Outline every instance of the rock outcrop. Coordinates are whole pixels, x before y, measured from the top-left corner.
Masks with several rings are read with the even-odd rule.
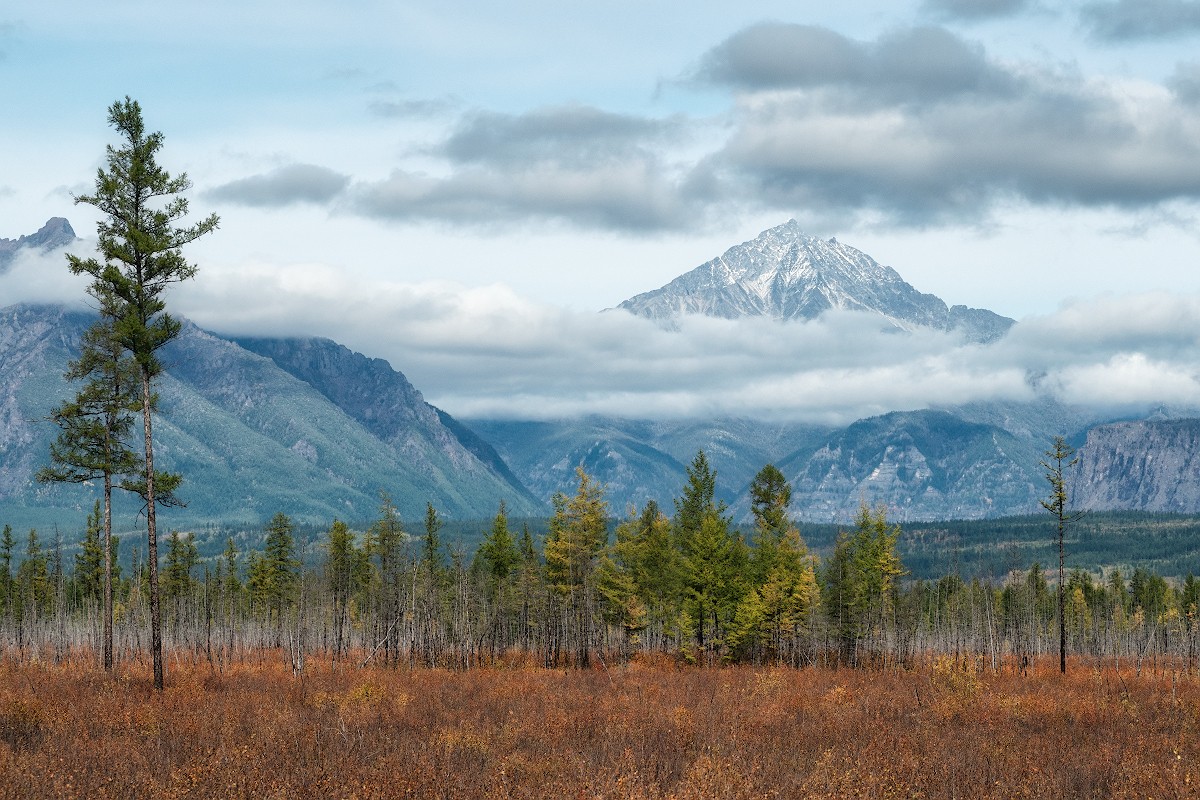
[[[1110,423],[1092,428],[1078,453],[1079,463],[1071,478],[1072,505],[1079,509],[1193,513],[1200,512],[1200,419],[1174,419]]]
[[[54,217],[47,221],[36,233],[20,237],[14,240],[0,238],[0,271],[4,271],[15,259],[18,252],[24,249],[48,251],[66,246],[74,242],[77,236],[67,219],[59,217]]]

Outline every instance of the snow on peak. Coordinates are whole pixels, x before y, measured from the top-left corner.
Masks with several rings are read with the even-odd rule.
[[[936,296],[917,291],[893,269],[882,265],[866,254],[833,238],[824,240],[805,234],[795,219],[760,233],[756,238],[728,249],[724,254],[676,278],[661,288],[626,300],[619,307],[652,319],[671,321],[683,314],[699,314],[731,319],[750,316],[764,316],[781,320],[814,319],[828,309],[862,310],[878,314],[902,330],[925,326],[943,330],[961,329],[972,341],[990,341],[1002,335],[1013,321],[987,311],[956,306],[952,309]]]

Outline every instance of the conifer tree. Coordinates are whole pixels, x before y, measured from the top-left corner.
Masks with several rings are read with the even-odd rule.
[[[378,560],[378,620],[381,628],[379,632],[386,662],[391,664],[399,658],[399,633],[397,629],[401,618],[401,607],[402,577],[404,566],[404,544],[407,538],[397,510],[387,492],[381,492],[380,516],[368,531],[369,542],[368,549]]]
[[[597,566],[597,590],[602,601],[602,610],[605,622],[622,627],[625,636],[624,640],[628,646],[638,644],[640,632],[647,626],[647,611],[638,594],[637,587],[629,569],[615,558],[613,550],[602,553]]]
[[[1060,672],[1066,673],[1066,625],[1065,530],[1068,524],[1078,520],[1081,515],[1067,512],[1068,499],[1065,476],[1065,470],[1078,464],[1078,458],[1074,458],[1074,449],[1070,447],[1062,436],[1056,436],[1053,441],[1051,449],[1045,452],[1047,459],[1041,462],[1051,489],[1050,497],[1040,501],[1041,506],[1054,516],[1057,528],[1056,535],[1059,562],[1058,575],[1057,608],[1060,637]]]
[[[791,663],[796,664],[799,653],[798,635],[809,622],[819,603],[820,593],[816,578],[814,564],[795,526],[789,528],[775,548],[773,563],[762,584],[752,588],[738,605],[730,636],[730,645],[735,656],[744,657],[761,648],[772,654],[781,662],[790,657]]]
[[[36,529],[31,529],[28,536],[25,555],[17,573],[20,601],[20,607],[26,616],[32,616],[35,620],[50,608],[52,588],[50,577],[49,561],[42,547]]]
[[[369,566],[366,554],[355,545],[354,537],[345,522],[335,519],[328,533],[325,578],[332,596],[332,610],[334,625],[334,656],[341,655],[347,647],[346,630],[349,620],[349,611],[351,600],[367,582]]]
[[[423,557],[431,572],[435,573],[443,567],[439,534],[444,524],[432,503],[427,503],[424,528],[425,532],[423,544]]]
[[[704,451],[700,450],[687,469],[687,480],[681,496],[675,500],[674,533],[680,557],[685,612],[692,621],[699,648],[715,650],[722,644],[720,637],[732,617],[747,587],[745,582],[748,564],[748,554],[744,541],[732,529],[731,522],[725,515],[725,504],[715,499],[716,473],[710,466]]]
[[[166,599],[176,601],[189,595],[195,586],[192,572],[199,560],[199,554],[192,533],[183,534],[174,530],[169,534],[167,556],[162,585],[163,593]]]
[[[15,612],[14,603],[14,579],[12,569],[12,560],[14,549],[16,543],[12,531],[11,525],[6,524],[0,534],[0,565],[2,565],[0,593],[4,601],[4,613],[6,617],[11,619]]]
[[[85,527],[85,536],[79,552],[75,554],[73,575],[76,590],[80,600],[99,603],[103,600],[104,582],[104,552],[101,540],[103,522],[100,501],[96,500],[93,510],[88,516]]]
[[[300,578],[299,572],[301,564],[297,557],[292,521],[285,513],[277,512],[268,525],[263,555],[261,560],[265,578],[267,600],[277,622],[277,644],[282,642],[284,612],[295,602]]]
[[[896,579],[903,574],[903,568],[895,550],[900,528],[888,524],[884,507],[874,510],[864,504],[860,508],[854,531],[840,533],[825,571],[825,591],[824,604],[841,643],[843,659],[858,664],[860,645],[870,645],[872,637],[881,633],[891,602]]]
[[[682,540],[698,531],[705,517],[714,511],[720,515],[724,514],[725,508],[723,503],[718,504],[715,499],[716,481],[716,473],[711,467],[707,457],[703,450],[699,450],[690,465],[686,468],[687,480],[681,496],[675,500],[676,511],[674,521],[676,535]]]
[[[520,561],[520,555],[517,549],[517,543],[508,526],[507,512],[505,503],[501,501],[498,512],[493,521],[492,528],[479,547],[479,555],[488,576],[490,590],[494,593],[517,567]]]
[[[763,583],[776,561],[779,546],[791,526],[788,516],[788,508],[791,502],[792,488],[780,470],[771,464],[767,464],[757,473],[750,486],[751,510],[754,521],[754,537],[751,561],[753,577],[757,584]]]
[[[673,544],[670,520],[662,513],[657,503],[651,499],[643,508],[641,513],[626,520],[617,527],[613,555],[617,564],[630,575],[638,604],[645,610],[645,625],[650,635],[664,638],[673,631],[677,632],[681,626],[681,567],[680,556]]]
[[[139,472],[141,462],[131,447],[133,413],[141,408],[136,366],[115,336],[114,323],[118,303],[112,294],[97,280],[89,290],[99,303],[100,317],[81,337],[79,357],[70,363],[64,377],[70,381],[86,381],[73,399],[53,409],[51,418],[61,430],[50,448],[51,465],[38,470],[37,481],[79,483],[102,478],[103,524],[101,547],[104,554],[102,570],[103,664],[107,671],[113,667],[112,528],[112,490],[116,479]]]
[[[432,503],[427,503],[419,578],[422,584],[419,609],[417,613],[417,645],[426,664],[431,665],[436,663],[442,643],[443,633],[440,616],[442,601],[442,590],[446,575],[441,542],[439,534],[444,524]]]
[[[686,594],[684,605],[689,617],[694,621],[697,643],[702,650],[717,651],[724,643],[722,638],[747,588],[745,579],[748,568],[748,553],[744,541],[732,531],[728,520],[713,508],[703,517],[699,529],[687,539],[682,561]]]
[[[219,221],[215,215],[191,226],[179,226],[188,213],[188,201],[181,195],[191,186],[185,174],[173,177],[155,161],[164,139],[160,133],[146,133],[139,104],[128,97],[109,107],[108,120],[121,137],[121,147],[106,147],[107,168],[98,169],[94,194],[77,196],[74,201],[97,207],[105,217],[97,225],[100,259],[67,256],[72,273],[87,273],[93,278],[94,294],[113,298],[113,336],[136,362],[140,382],[144,455],[142,470],[146,508],[151,619],[151,645],[155,688],[162,691],[164,684],[158,578],[158,554],[156,520],[158,493],[169,496],[174,485],[155,485],[160,476],[155,470],[152,426],[153,380],[163,369],[156,352],[180,333],[181,324],[166,313],[162,293],[169,285],[192,277],[197,270],[183,258],[181,247],[216,229]]]
[[[569,499],[560,493],[554,498],[555,510],[545,548],[546,571],[549,582],[566,601],[568,614],[576,629],[576,658],[579,666],[589,666],[596,634],[595,624],[598,619],[596,573],[599,557],[607,543],[607,504],[603,497],[603,488],[579,466],[575,471],[580,484],[576,494]]]

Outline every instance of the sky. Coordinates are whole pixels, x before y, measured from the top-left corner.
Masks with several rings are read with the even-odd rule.
[[[140,101],[148,128],[164,132],[163,166],[192,180],[188,196],[195,215],[219,214],[221,229],[187,248],[199,274],[167,297],[172,309],[219,333],[323,336],[392,362],[434,403],[459,416],[549,417],[596,413],[636,416],[752,416],[840,422],[890,410],[1046,395],[1116,413],[1158,404],[1200,405],[1200,78],[1200,0],[924,0],[837,4],[806,2],[603,3],[394,1],[185,4],[14,0],[0,9],[0,238],[33,233],[51,216],[67,216],[88,248],[98,212],[71,199],[89,190],[111,136],[105,109],[125,95]],[[1019,320],[1009,337],[985,349],[940,333],[895,337],[859,315],[833,314],[810,324],[692,319],[670,332],[610,308],[794,217],[809,233],[851,244],[947,302],[985,308]],[[28,255],[0,278],[0,301],[82,301],[82,286],[54,259]]]

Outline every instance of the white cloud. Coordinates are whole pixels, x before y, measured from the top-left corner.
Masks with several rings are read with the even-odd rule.
[[[175,307],[207,328],[235,335],[325,335],[370,356],[386,358],[434,403],[459,416],[550,418],[592,413],[645,417],[733,415],[843,423],[885,411],[993,400],[1033,400],[1039,393],[1102,410],[1159,403],[1200,404],[1200,297],[1154,294],[1084,301],[1018,323],[1006,338],[991,346],[965,345],[952,335],[938,332],[895,333],[868,315],[853,312],[831,313],[809,324],[688,317],[673,332],[624,312],[571,311],[527,300],[501,284],[467,287],[450,282],[351,284],[334,268],[313,264],[277,266],[253,264],[222,270],[208,268],[194,283],[179,288]]]
[[[47,304],[62,304],[74,307],[83,307],[89,304],[91,299],[85,292],[90,280],[85,276],[72,276],[68,270],[63,250],[58,250],[48,253],[38,250],[20,249],[7,270],[0,271],[0,307],[18,303]],[[70,249],[78,255],[87,256],[91,254],[91,246],[82,240],[78,240]]]

